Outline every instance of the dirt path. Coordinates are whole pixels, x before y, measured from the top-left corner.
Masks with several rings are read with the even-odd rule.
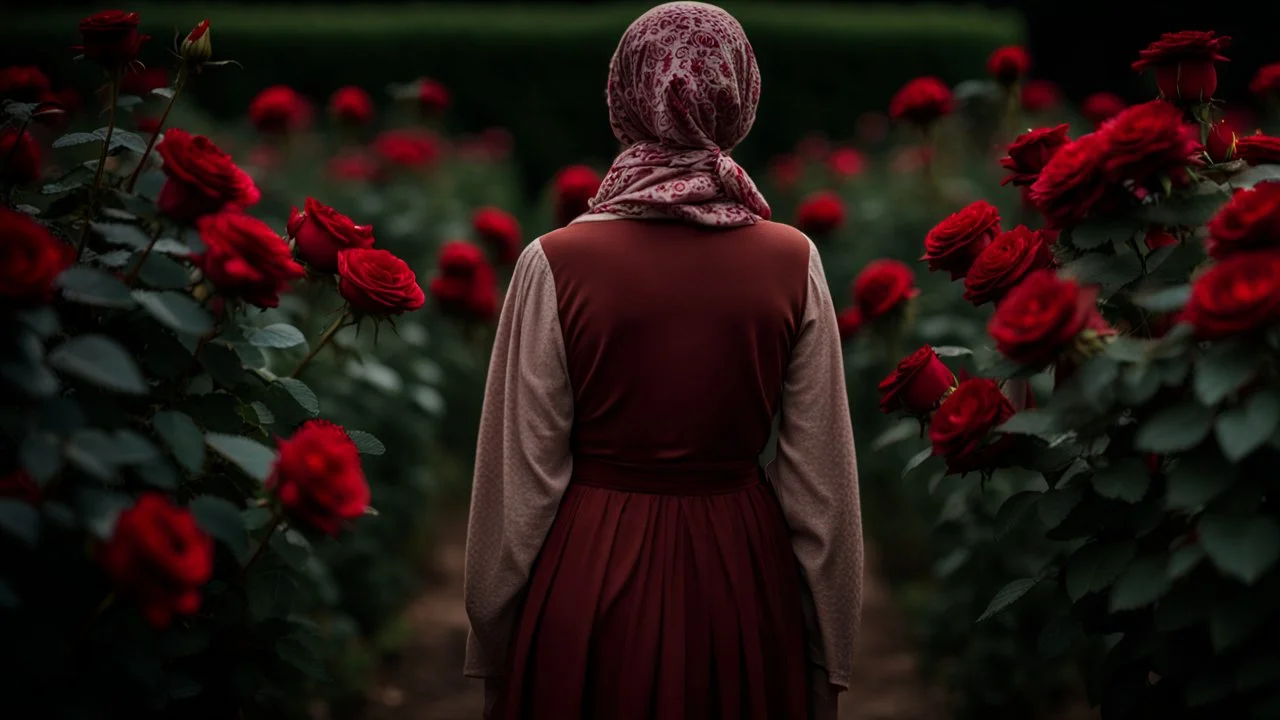
[[[458,532],[445,534],[438,557],[440,581],[416,600],[406,613],[412,638],[377,688],[361,720],[479,720],[483,702],[480,682],[463,678],[460,673],[468,624],[461,601],[463,546]],[[854,687],[842,698],[840,720],[948,720],[940,693],[919,681],[915,661],[903,623],[872,563],[867,576],[862,632],[854,672]]]

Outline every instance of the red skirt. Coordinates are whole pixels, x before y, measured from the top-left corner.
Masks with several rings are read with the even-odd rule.
[[[806,666],[800,574],[779,505],[754,464],[683,465],[679,467],[638,466],[581,458],[533,571],[513,637],[506,690],[494,716],[506,720],[798,720],[806,717]]]

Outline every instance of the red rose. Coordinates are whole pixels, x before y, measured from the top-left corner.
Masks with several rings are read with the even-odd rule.
[[[390,252],[382,249],[358,248],[342,250],[338,255],[339,293],[356,313],[382,316],[400,314],[420,309],[426,300],[423,291],[418,284],[414,273],[404,261]]]
[[[952,280],[962,278],[978,255],[1001,230],[998,209],[984,200],[978,200],[943,220],[930,230],[925,239],[925,252],[921,259],[927,262],[931,271],[949,271]]]
[[[996,465],[1009,440],[1006,435],[991,443],[986,442],[992,431],[1015,415],[1015,410],[996,382],[985,378],[972,378],[961,382],[934,412],[929,431],[933,454],[944,459],[950,473],[964,473],[992,468]]]
[[[1104,134],[1096,132],[1081,137],[1060,148],[1049,161],[1031,187],[1030,198],[1052,227],[1060,228],[1076,224],[1092,213],[1102,202],[1110,189],[1105,177],[1103,165],[1109,151],[1109,142]]]
[[[1270,164],[1280,164],[1280,138],[1258,134],[1238,138],[1236,146],[1237,155],[1249,165]]]
[[[514,216],[496,207],[484,207],[476,210],[473,215],[472,222],[473,231],[489,248],[497,262],[504,265],[514,263],[521,251],[521,228]]]
[[[1031,113],[1045,112],[1053,109],[1060,104],[1062,96],[1061,90],[1052,81],[1041,79],[1027,81],[1022,89],[1020,101],[1024,110]]]
[[[259,132],[269,135],[285,134],[303,129],[311,122],[311,110],[308,101],[294,89],[285,85],[275,85],[262,90],[250,103],[248,110],[251,121]]]
[[[1058,150],[1069,142],[1067,124],[1062,124],[1055,127],[1034,129],[1020,135],[1009,145],[1007,157],[1000,159],[1001,166],[1012,174],[1002,180],[1001,185],[1013,184],[1020,186],[1033,184],[1044,167]]]
[[[423,114],[430,116],[436,116],[442,114],[450,104],[450,94],[447,88],[439,81],[428,78],[419,79],[417,94],[418,105]]]
[[[362,516],[368,506],[371,495],[356,446],[343,428],[325,420],[315,419],[306,422],[287,440],[277,439],[279,454],[265,487],[278,498],[285,512],[298,521],[333,536],[338,535],[344,523]]]
[[[387,164],[407,169],[424,168],[434,165],[441,155],[440,145],[434,136],[426,132],[410,130],[390,130],[382,133],[373,141],[374,152]]]
[[[158,209],[164,214],[179,221],[190,222],[201,216],[219,211],[228,206],[247,207],[259,202],[260,194],[251,177],[237,166],[229,155],[204,136],[194,136],[181,129],[173,128],[166,132],[163,139],[156,147],[163,161],[162,169],[168,177],[157,198]]]
[[[879,383],[878,389],[881,396],[880,403],[881,412],[888,414],[900,410],[909,414],[923,416],[932,412],[957,383],[955,376],[938,357],[931,346],[925,345],[902,360],[891,374]]]
[[[1096,127],[1123,111],[1127,106],[1125,100],[1118,95],[1108,92],[1098,92],[1085,97],[1081,107],[1082,114]]]
[[[341,124],[355,127],[368,125],[373,119],[374,109],[372,100],[367,92],[360,87],[352,86],[346,86],[335,91],[330,98],[328,108],[332,117]]]
[[[593,168],[583,165],[574,165],[562,169],[556,176],[553,182],[553,200],[557,225],[568,225],[573,219],[589,210],[589,202],[597,193],[601,180],[600,176]]]
[[[0,184],[9,185],[27,185],[40,179],[42,162],[40,150],[31,134],[27,131],[12,127],[0,128]]]
[[[18,469],[0,477],[0,498],[11,499],[34,505],[42,502],[42,494],[40,488],[33,480],[27,471]]]
[[[1206,245],[1207,252],[1212,256],[1220,259],[1239,252],[1280,246],[1280,183],[1266,182],[1257,185],[1250,189],[1237,190],[1230,199],[1209,222],[1207,226],[1209,236]]]
[[[129,72],[122,77],[120,88],[121,94],[145,97],[153,90],[168,87],[169,77],[166,69],[152,67]]]
[[[863,322],[860,310],[856,306],[843,309],[837,316],[837,321],[838,331],[842,341],[847,340],[856,335],[863,325]]]
[[[968,271],[964,281],[965,289],[964,298],[977,306],[990,302],[998,304],[1004,296],[1032,272],[1053,267],[1054,259],[1050,244],[1041,232],[1031,230],[1021,225],[997,236],[978,256]]]
[[[1235,158],[1237,150],[1237,136],[1230,125],[1224,120],[1220,120],[1212,125],[1207,135],[1207,140],[1205,144],[1205,150],[1211,162],[1216,164],[1227,162]]]
[[[341,181],[359,181],[370,182],[379,179],[381,175],[381,168],[377,161],[364,152],[345,152],[331,158],[327,166],[328,175],[332,178]]]
[[[1027,74],[1031,64],[1031,59],[1026,49],[1020,46],[1006,46],[997,49],[991,53],[987,61],[987,72],[999,83],[1006,86],[1011,85]]]
[[[1105,136],[1109,149],[1103,168],[1113,183],[1133,182],[1139,189],[1158,184],[1158,177],[1169,177],[1175,185],[1183,185],[1190,179],[1186,170],[1188,166],[1203,166],[1203,147],[1198,140],[1199,132],[1195,127],[1183,121],[1181,110],[1164,100],[1155,100],[1128,108],[1104,124],[1099,132]]]
[[[920,293],[915,286],[914,274],[906,264],[893,259],[879,259],[869,263],[857,276],[853,284],[853,297],[863,322],[871,322],[886,315]]]
[[[842,199],[834,191],[818,191],[804,198],[797,209],[796,227],[804,233],[813,237],[822,237],[831,233],[843,225],[845,218],[845,208]]]
[[[1280,95],[1280,62],[1269,64],[1261,67],[1257,70],[1249,85],[1249,89],[1255,96],[1262,97],[1269,95]]]
[[[1222,260],[1208,269],[1193,283],[1191,295],[1183,311],[1182,321],[1190,325],[1199,339],[1206,340],[1218,339],[1265,329],[1280,322],[1280,251],[1270,249],[1264,251],[1237,253]]]
[[[71,247],[56,238],[42,225],[23,213],[0,208],[0,270],[0,307],[27,307],[48,302],[52,295],[53,283],[57,276],[74,262],[75,254]]]
[[[298,256],[310,266],[321,272],[330,274],[337,271],[337,255],[341,249],[370,247],[374,244],[373,227],[368,225],[363,226],[357,225],[348,217],[329,206],[322,204],[309,196],[305,201],[303,213],[294,207],[288,225],[288,233],[294,240]]]
[[[793,190],[803,177],[804,169],[804,164],[798,156],[793,154],[782,154],[773,157],[770,161],[768,171],[773,182],[780,190]]]
[[[127,64],[136,60],[142,45],[150,37],[137,32],[140,17],[138,13],[129,13],[119,10],[104,10],[80,21],[79,26],[82,42],[78,48],[86,58],[110,67]]]
[[[1165,246],[1175,245],[1179,242],[1178,237],[1166,228],[1159,226],[1153,226],[1147,230],[1145,238],[1145,243],[1149,250],[1153,251]]]
[[[222,212],[201,217],[196,224],[207,250],[194,258],[194,264],[204,272],[205,278],[214,284],[220,292],[262,308],[278,306],[280,293],[287,289],[291,281],[305,275],[304,269],[294,261],[287,243],[262,221],[239,212]]]
[[[911,80],[894,95],[890,103],[889,116],[896,121],[907,121],[921,126],[928,125],[951,112],[953,107],[953,97],[950,88],[937,77],[925,76]]]
[[[861,174],[865,168],[866,160],[862,153],[856,149],[847,147],[834,149],[827,158],[827,167],[834,178],[838,181],[848,180]]]
[[[1220,52],[1230,45],[1230,38],[1225,36],[1216,37],[1213,31],[1182,31],[1173,33],[1166,33],[1140,53],[1140,58],[1131,65],[1134,70],[1140,72],[1149,68],[1154,69],[1160,95],[1168,100],[1201,103],[1211,99],[1217,87],[1216,63],[1229,61]]]
[[[51,85],[49,79],[39,68],[31,66],[11,66],[0,70],[0,100],[6,99],[24,103],[35,103],[50,99],[51,91]]]
[[[996,349],[1011,360],[1036,369],[1042,368],[1073,347],[1078,337],[1088,329],[1105,335],[1109,329],[1096,307],[1097,288],[1083,288],[1072,280],[1058,278],[1052,270],[1034,271],[1007,294],[988,323],[988,332],[995,342]]]
[[[99,550],[99,562],[112,580],[118,593],[135,599],[150,622],[157,627],[167,627],[174,614],[193,615],[201,605],[201,588],[212,577],[214,549],[212,539],[201,529],[189,509],[174,505],[160,493],[148,492],[139,497],[136,503],[119,515],[112,536]]]
[[[437,275],[430,281],[430,290],[436,304],[446,313],[460,317],[482,321],[491,320],[496,314],[498,308],[494,272],[480,248],[469,243],[454,241],[444,244],[440,250]]]

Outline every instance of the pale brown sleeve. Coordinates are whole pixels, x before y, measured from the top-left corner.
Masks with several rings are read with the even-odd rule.
[[[502,676],[515,617],[534,561],[551,526],[572,471],[569,437],[573,418],[573,407],[553,276],[540,244],[536,241],[524,250],[517,262],[500,317],[489,368],[479,433],[468,529],[464,588],[466,610],[471,623],[464,668],[465,674],[472,677]]]
[[[817,249],[811,241],[807,299],[803,320],[784,383],[776,459],[767,468],[792,534],[792,545],[808,585],[809,595],[805,598],[810,659],[828,674],[830,683],[844,689],[849,687],[854,647],[859,627],[862,597],[863,546],[855,450],[845,384],[842,348],[833,304]]]

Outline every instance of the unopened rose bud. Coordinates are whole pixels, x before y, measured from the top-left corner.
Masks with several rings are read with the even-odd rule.
[[[1111,329],[1094,329],[1090,328],[1084,330],[1077,335],[1069,353],[1072,359],[1081,364],[1088,359],[1102,352],[1114,338],[1115,332]]]
[[[209,31],[210,22],[206,19],[200,22],[189,34],[182,43],[181,50],[181,55],[185,63],[196,66],[208,61],[212,56],[211,37]]]

